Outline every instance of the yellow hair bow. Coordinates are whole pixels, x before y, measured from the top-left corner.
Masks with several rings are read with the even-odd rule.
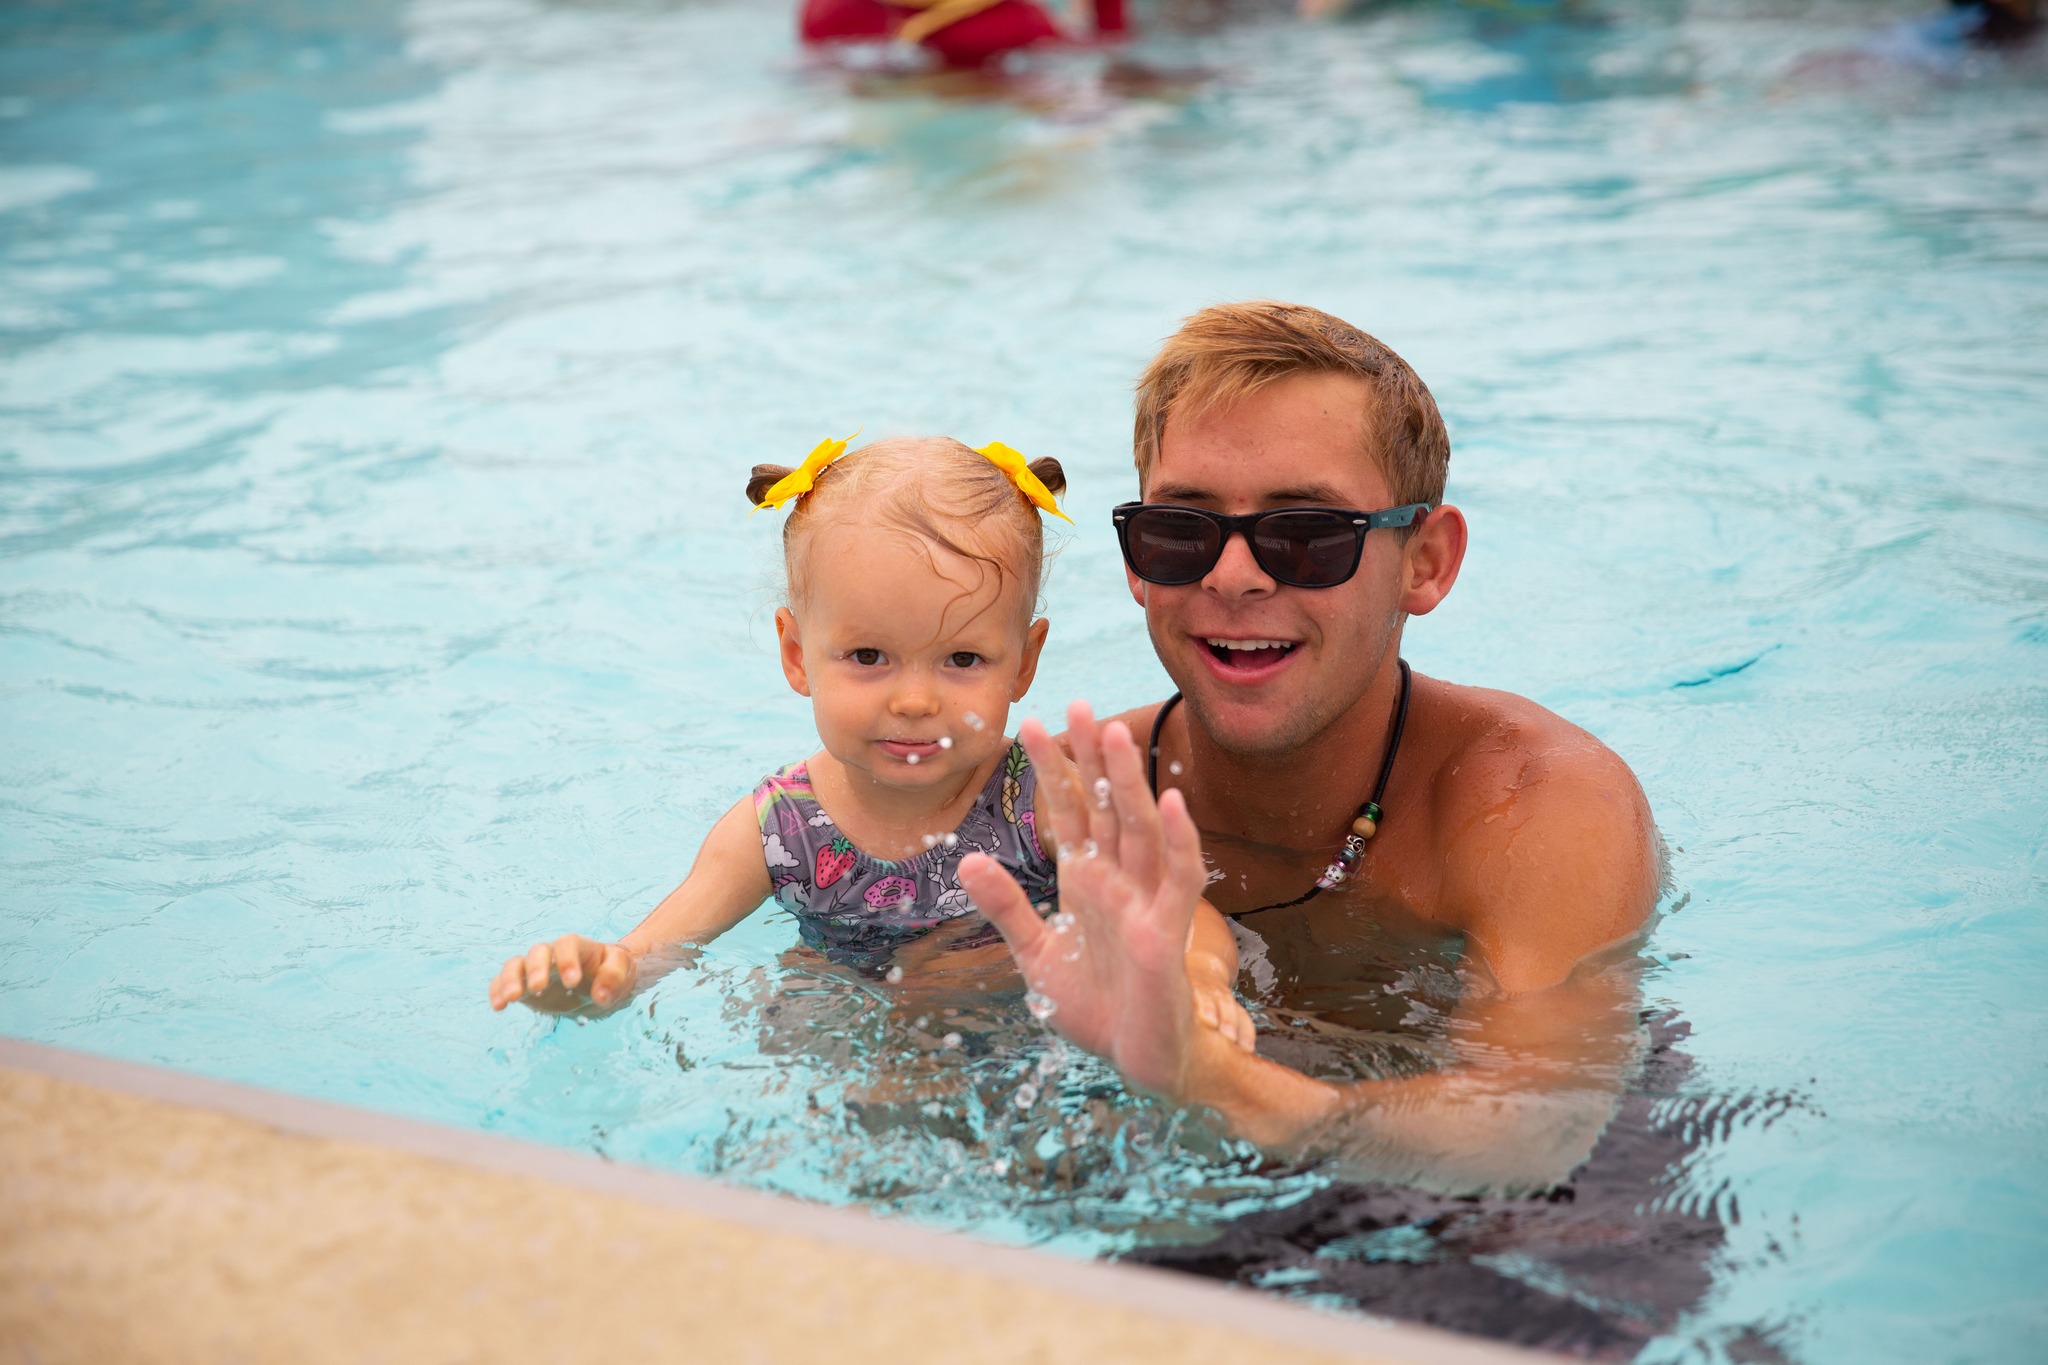
[[[859,435],[858,431],[845,439],[826,439],[813,448],[797,468],[770,487],[753,510],[757,511],[763,508],[779,509],[783,504],[812,490],[819,475],[829,466],[844,455],[851,441]]]
[[[1073,524],[1072,519],[1059,509],[1052,494],[1041,480],[1032,472],[1023,456],[1012,448],[1000,442],[991,442],[976,451],[995,464],[1030,502],[1049,513]]]

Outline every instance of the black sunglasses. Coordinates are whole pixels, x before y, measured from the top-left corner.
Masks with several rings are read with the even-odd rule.
[[[1124,559],[1133,573],[1150,583],[1175,587],[1198,582],[1216,566],[1231,535],[1243,534],[1259,568],[1281,584],[1303,588],[1328,588],[1347,581],[1356,573],[1367,533],[1372,529],[1410,527],[1431,509],[1421,502],[1372,512],[1316,507],[1290,507],[1234,516],[1182,505],[1133,502],[1117,506],[1112,513]]]

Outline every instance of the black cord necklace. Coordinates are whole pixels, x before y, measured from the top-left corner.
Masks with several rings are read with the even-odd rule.
[[[1411,690],[1411,669],[1404,659],[1397,659],[1401,683],[1388,744],[1379,770],[1371,798],[1361,805],[1339,852],[1310,889],[1294,899],[1234,913],[1246,915],[1303,904],[1321,892],[1346,882],[1355,872],[1384,815],[1380,804],[1393,768],[1404,731]],[[1162,705],[1152,726],[1148,755],[1148,781],[1156,799],[1158,792],[1158,765],[1161,735],[1167,718],[1183,698],[1178,691]]]

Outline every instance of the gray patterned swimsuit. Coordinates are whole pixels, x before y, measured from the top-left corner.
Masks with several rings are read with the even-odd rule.
[[[793,764],[764,779],[752,794],[775,901],[795,916],[803,942],[836,961],[868,971],[879,971],[898,948],[945,922],[974,912],[957,876],[960,860],[975,850],[989,854],[1009,870],[1035,904],[1055,896],[1056,869],[1039,844],[1035,827],[1035,772],[1021,745],[1013,744],[957,829],[914,858],[893,862],[871,857],[847,839],[817,802],[806,763]],[[964,948],[996,941],[1001,936],[987,925],[954,946]]]

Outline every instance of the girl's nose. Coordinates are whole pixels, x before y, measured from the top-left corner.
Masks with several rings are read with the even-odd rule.
[[[899,716],[918,717],[938,714],[939,708],[938,692],[925,679],[911,678],[891,695],[891,711]]]

